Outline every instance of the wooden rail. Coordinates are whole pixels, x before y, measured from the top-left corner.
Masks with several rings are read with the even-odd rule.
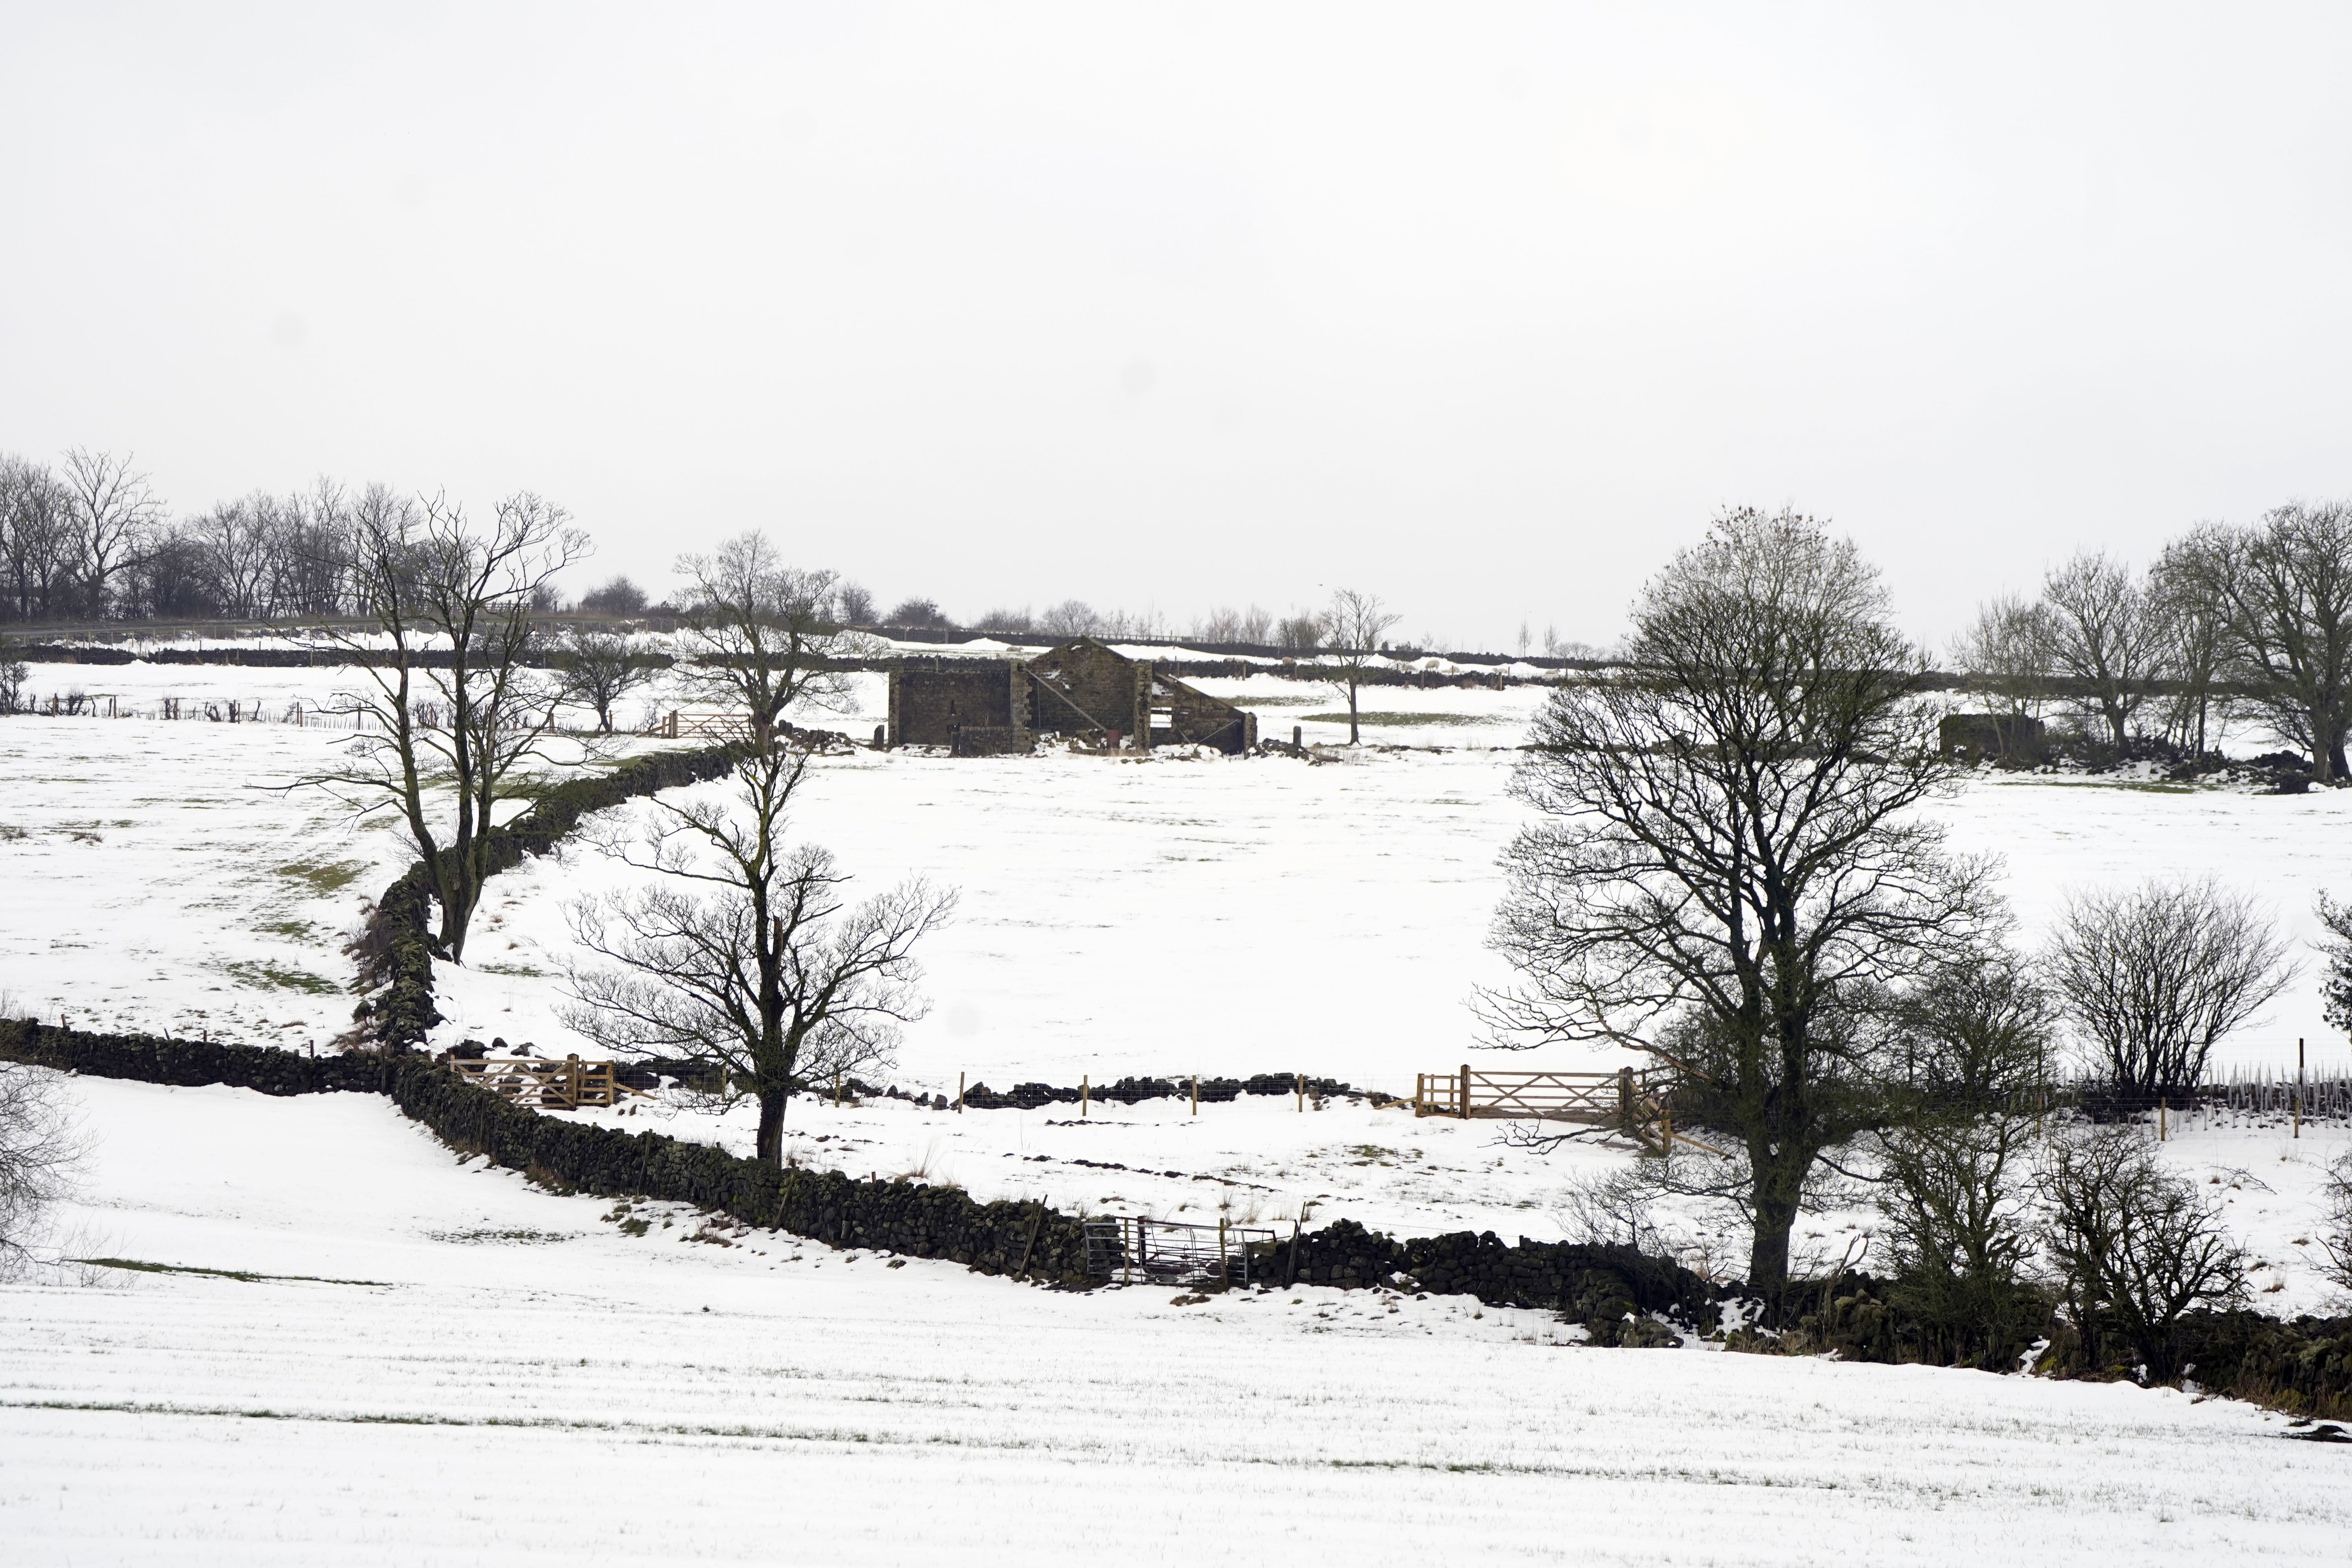
[[[698,713],[674,710],[665,715],[657,730],[664,739],[698,738],[722,742],[741,739],[751,732],[748,718],[744,714],[727,712]]]
[[[617,1105],[627,1089],[619,1083],[615,1065],[609,1061],[583,1061],[574,1054],[560,1060],[536,1058],[452,1058],[446,1064],[468,1081],[520,1103],[549,1109],[571,1110]]]
[[[1614,1072],[1477,1072],[1465,1063],[1454,1073],[1418,1074],[1412,1103],[1415,1115],[1564,1121],[1620,1130],[1654,1152],[1670,1152],[1675,1141],[1670,1112],[1661,1101],[1664,1085],[1663,1072],[1625,1068]]]

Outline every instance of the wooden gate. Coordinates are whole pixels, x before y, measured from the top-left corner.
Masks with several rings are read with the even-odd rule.
[[[574,1054],[561,1060],[534,1058],[451,1058],[446,1064],[466,1080],[522,1104],[561,1110],[614,1106],[626,1090],[619,1084],[616,1068],[611,1061],[583,1061]]]
[[[1669,1152],[1675,1141],[1671,1114],[1663,1102],[1666,1075],[1656,1069],[1622,1068],[1615,1072],[1477,1072],[1465,1063],[1454,1073],[1417,1075],[1412,1105],[1416,1115],[1563,1121],[1620,1130],[1654,1152]]]

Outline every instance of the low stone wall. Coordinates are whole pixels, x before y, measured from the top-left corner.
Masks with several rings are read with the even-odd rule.
[[[421,859],[384,891],[369,920],[361,977],[363,986],[380,992],[360,1014],[372,1039],[394,1050],[421,1048],[430,1028],[443,1019],[433,1001],[429,917],[435,897],[433,878]],[[519,866],[525,856],[548,854],[585,816],[662,790],[722,777],[731,764],[725,746],[646,754],[605,773],[572,780],[548,792],[525,815],[493,836],[488,869],[493,874]]]
[[[1035,1082],[1016,1084],[1005,1091],[993,1090],[977,1081],[965,1089],[964,1102],[969,1108],[1034,1110],[1052,1104],[1078,1105],[1083,1094],[1079,1086],[1055,1086]],[[1192,1079],[1126,1077],[1110,1083],[1089,1085],[1083,1093],[1091,1101],[1132,1104],[1148,1100],[1173,1098],[1190,1099]],[[1203,1078],[1198,1080],[1200,1100],[1212,1103],[1232,1102],[1242,1095],[1291,1096],[1299,1089],[1297,1074],[1257,1074],[1247,1079]],[[1316,1096],[1360,1096],[1366,1093],[1336,1079],[1310,1077],[1304,1079],[1304,1092]]]

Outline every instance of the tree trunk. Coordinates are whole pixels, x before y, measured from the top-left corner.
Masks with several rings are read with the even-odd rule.
[[[1769,1304],[1776,1315],[1788,1284],[1790,1236],[1799,1213],[1797,1184],[1776,1171],[1757,1168],[1754,1194],[1754,1221],[1748,1285]]]
[[[788,1090],[762,1087],[758,1093],[759,1119],[755,1145],[755,1159],[778,1168],[782,1165],[782,1144]]]
[[[1358,712],[1358,688],[1356,680],[1351,677],[1349,689],[1350,736],[1349,744],[1353,746],[1359,743],[1360,736]]]

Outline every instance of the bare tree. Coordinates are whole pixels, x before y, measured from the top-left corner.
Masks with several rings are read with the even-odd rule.
[[[0,715],[15,714],[23,705],[23,688],[30,673],[26,661],[15,657],[15,648],[5,639],[0,639]]]
[[[595,712],[600,732],[610,733],[614,731],[613,711],[618,701],[649,683],[656,674],[657,663],[634,652],[629,637],[617,633],[575,624],[565,627],[552,654],[558,668],[562,697]]]
[[[863,640],[845,633],[834,612],[834,574],[785,565],[766,536],[754,530],[727,540],[714,554],[680,556],[675,570],[690,582],[692,604],[684,619],[687,655],[674,668],[673,679],[692,699],[741,714],[762,746],[779,732],[790,733],[788,712],[797,707],[819,710],[838,709],[850,700],[849,674],[838,667],[843,655]]]
[[[927,597],[910,596],[895,606],[885,618],[886,625],[920,629],[944,629],[952,625],[936,601]]]
[[[2050,663],[2055,672],[2085,694],[2079,700],[2105,724],[2110,743],[2120,750],[2127,742],[2130,721],[2148,696],[2162,669],[2164,644],[2157,619],[2148,611],[2146,595],[2126,563],[2103,554],[2079,554],[2050,573],[2045,579],[2042,618]]]
[[[835,586],[835,606],[839,619],[845,626],[870,626],[876,622],[877,607],[873,595],[866,588],[855,583],[840,582]]]
[[[823,848],[781,843],[782,806],[797,784],[803,751],[763,781],[748,779],[747,813],[720,803],[663,804],[635,865],[712,889],[701,894],[663,885],[575,902],[569,910],[575,941],[606,963],[573,966],[565,1021],[602,1047],[623,1053],[676,1055],[722,1069],[726,1084],[758,1102],[757,1158],[779,1165],[788,1097],[810,1083],[887,1065],[901,1025],[924,1016],[913,950],[951,910],[955,897],[914,880],[854,907],[839,892],[847,880]]]
[[[2008,1366],[2047,1311],[2025,1274],[2033,1249],[2029,1203],[2032,1120],[2000,1111],[1965,1120],[1895,1128],[1882,1142],[1882,1179],[1876,1193],[1884,1270],[1891,1279],[1897,1310],[1934,1336],[1944,1357],[1994,1371]]]
[[[1990,1369],[2010,1364],[2046,1310],[2025,1270],[2032,1251],[2029,1161],[2054,1022],[2054,1003],[2030,966],[2002,941],[1990,940],[1933,967],[1915,984],[1897,991],[1888,1020],[1892,1032],[1885,1069],[1890,1079],[1886,1125],[1880,1135],[1876,1193],[1884,1266],[1897,1310],[1933,1338],[1943,1356]]]
[[[1070,599],[1049,607],[1037,617],[1036,627],[1041,635],[1059,639],[1095,635],[1105,630],[1102,617],[1090,606],[1081,601]]]
[[[2216,683],[2225,654],[2226,611],[2218,585],[2230,552],[2225,531],[2209,523],[2168,544],[2150,571],[2147,592],[2148,610],[2163,648],[2161,658],[2170,679],[2166,703],[2168,733],[2193,756],[2207,752],[2209,720],[2222,699]]]
[[[2019,719],[2038,718],[2046,691],[2050,671],[2048,650],[2050,640],[2044,606],[2008,594],[1980,605],[1975,622],[1953,640],[1953,655],[1962,673],[2000,710]]]
[[[1491,939],[1519,972],[1517,987],[1484,997],[1483,1012],[1503,1044],[1604,1040],[1688,1064],[1676,1088],[1741,1143],[1753,1285],[1775,1298],[1788,1280],[1790,1234],[1820,1154],[1874,1121],[1884,1031],[1871,1018],[1874,993],[1976,935],[1992,911],[1986,868],[1948,858],[1940,827],[1914,811],[1952,777],[1912,687],[1925,661],[1894,626],[1877,572],[1811,518],[1744,510],[1720,515],[1702,545],[1682,552],[1634,604],[1623,677],[1559,689],[1537,721],[1512,792],[1539,816],[1505,852],[1508,890]]]
[[[2039,1229],[2042,1247],[2065,1291],[2070,1318],[2083,1340],[2084,1359],[2095,1369],[2108,1365],[2116,1351],[2126,1348],[2137,1357],[2149,1381],[2167,1382],[2181,1371],[2180,1322],[2192,1309],[2236,1306],[2245,1300],[2246,1255],[2229,1237],[2220,1213],[2188,1182],[2161,1169],[2139,1129],[2117,1127],[2053,1142],[2038,1181],[2045,1213]]]
[[[2204,575],[2201,585],[2220,605],[2225,675],[2281,735],[2310,752],[2317,780],[2330,783],[2352,773],[2346,753],[2346,736],[2352,724],[2352,505],[2333,502],[2277,508],[2252,528],[2207,535],[2195,560]]]
[[[0,455],[0,566],[6,574],[7,611],[20,620],[48,615],[69,567],[71,531],[65,489],[47,468],[16,457]]]
[[[434,882],[440,907],[439,944],[450,961],[461,963],[470,920],[491,868],[492,841],[505,810],[530,795],[554,723],[553,693],[532,677],[525,663],[533,637],[529,606],[531,592],[589,551],[587,537],[561,508],[526,491],[501,500],[488,528],[476,529],[460,508],[439,498],[411,504],[382,487],[371,487],[353,507],[352,567],[364,627],[325,629],[320,635],[352,654],[369,687],[340,697],[338,710],[360,721],[360,733],[345,750],[342,765],[298,781],[333,793],[362,814],[396,813]]]
[[[2099,1054],[2116,1090],[2140,1096],[2179,1095],[2199,1086],[2212,1047],[2263,1010],[2294,974],[2285,945],[2253,901],[2209,881],[2150,882],[2134,890],[2076,893],[2069,900],[2052,940],[2047,960],[2051,982],[2069,1023]]]
[[[268,614],[278,552],[286,537],[280,501],[259,491],[246,499],[218,503],[187,525],[198,552],[198,563],[223,610],[233,616],[256,617]]]
[[[2320,945],[2325,969],[2323,979],[2324,1016],[2330,1025],[2352,1036],[2352,904],[2338,904],[2323,892],[2317,901],[2317,913],[2327,934]]]
[[[42,1258],[47,1209],[67,1192],[73,1165],[86,1148],[59,1090],[60,1078],[44,1068],[0,1062],[0,1282],[17,1278]]]
[[[2326,1206],[2327,1221],[2319,1237],[2326,1261],[2326,1271],[2337,1288],[2352,1292],[2352,1152],[2347,1152],[2329,1163],[2321,1195]]]
[[[1015,609],[1000,607],[988,610],[974,624],[977,628],[1002,636],[1026,637],[1034,632],[1034,618],[1027,608]]]
[[[131,467],[131,458],[76,447],[66,453],[63,478],[78,569],[90,614],[104,615],[116,575],[141,556],[162,517],[163,504],[153,494],[146,475]]]
[[[629,616],[644,614],[649,602],[646,594],[625,575],[615,575],[606,583],[582,596],[577,606],[583,612],[611,616]]]
[[[1381,654],[1385,632],[1402,617],[1386,609],[1379,596],[1345,587],[1335,591],[1323,620],[1330,643],[1324,663],[1336,671],[1329,680],[1336,692],[1345,694],[1348,703],[1351,746],[1360,742],[1359,689],[1365,671]]]
[[[602,848],[663,883],[572,907],[572,931],[582,946],[607,962],[574,967],[567,1022],[608,1048],[641,1053],[678,1052],[712,1066],[759,1103],[758,1156],[780,1163],[785,1102],[816,1073],[848,1072],[886,1059],[899,1024],[921,1016],[913,947],[950,913],[954,897],[915,880],[855,907],[839,891],[847,879],[824,849],[788,843],[788,809],[810,766],[814,742],[784,716],[797,705],[838,701],[845,688],[831,663],[830,574],[783,566],[763,536],[743,534],[712,555],[680,562],[698,592],[693,630],[710,654],[682,668],[749,720],[728,745],[736,798],[654,799],[641,837],[608,837]]]
[[[1243,640],[1241,634],[1242,614],[1228,606],[1219,606],[1195,621],[1191,634],[1194,639],[1209,643],[1232,643]]]
[[[1325,623],[1320,616],[1312,612],[1299,611],[1278,621],[1274,629],[1275,644],[1289,653],[1310,653],[1321,648],[1326,633]]]

